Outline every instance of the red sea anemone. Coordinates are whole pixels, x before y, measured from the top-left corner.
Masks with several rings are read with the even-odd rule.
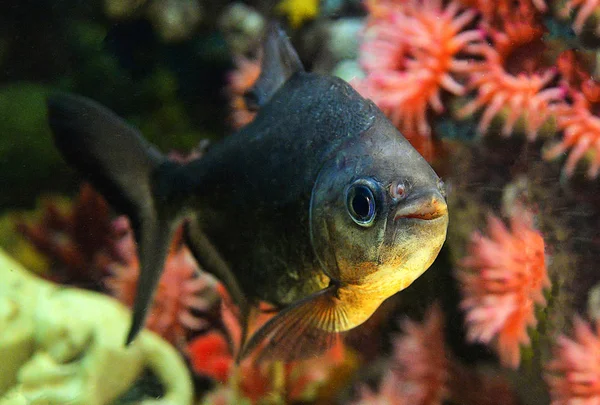
[[[517,368],[520,362],[520,345],[531,344],[526,328],[535,326],[537,322],[534,311],[536,304],[544,306],[546,302],[542,290],[550,285],[547,273],[544,252],[544,241],[541,234],[533,228],[531,213],[523,212],[514,214],[510,221],[511,227],[510,232],[499,218],[492,216],[488,217],[488,236],[475,232],[468,247],[470,254],[461,261],[462,268],[456,275],[460,282],[463,296],[461,306],[466,312],[467,336],[470,341],[477,341],[488,344],[494,340],[494,346],[503,365]]]
[[[573,340],[563,335],[558,338],[554,350],[554,358],[546,367],[546,380],[549,386],[553,405],[591,405],[600,403],[600,324],[596,322],[595,333],[587,322],[576,316],[574,323],[574,335]]]
[[[407,0],[406,2],[372,1],[367,4],[370,15],[362,46],[360,59],[367,75],[363,81],[355,84],[357,88],[363,95],[372,99],[402,132],[415,133],[429,137],[431,130],[426,114],[430,108],[436,113],[444,112],[444,107],[441,98],[443,90],[455,95],[463,95],[466,89],[456,77],[471,69],[468,60],[459,59],[459,54],[470,53],[473,44],[482,40],[483,36],[482,31],[466,29],[473,21],[477,12],[473,10],[463,10],[455,0],[445,5],[441,0]]]

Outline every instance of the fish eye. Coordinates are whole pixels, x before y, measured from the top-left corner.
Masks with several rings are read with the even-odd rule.
[[[374,221],[376,213],[376,204],[374,192],[369,185],[362,182],[358,182],[351,185],[348,189],[346,195],[346,204],[348,212],[352,219],[359,225],[365,227],[371,226]]]

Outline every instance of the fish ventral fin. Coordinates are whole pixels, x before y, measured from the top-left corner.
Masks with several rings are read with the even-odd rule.
[[[266,35],[263,41],[261,71],[259,77],[254,85],[244,96],[249,109],[253,110],[257,110],[267,103],[276,91],[295,73],[299,71],[305,71],[302,63],[287,35],[276,22],[271,22],[267,28]]]
[[[55,144],[67,162],[79,171],[108,201],[115,210],[126,215],[130,218],[138,249],[140,270],[133,312],[133,318],[126,344],[130,343],[142,328],[164,265],[174,231],[181,220],[176,209],[164,210],[157,206],[162,197],[156,195],[153,189],[153,183],[161,174],[161,169],[171,164],[162,154],[143,138],[141,134],[110,110],[87,98],[66,94],[54,94],[47,99],[49,123],[54,136]]]
[[[238,362],[255,353],[258,362],[265,360],[281,360],[286,362],[305,359],[322,354],[331,348],[341,339],[341,334],[337,331],[342,330],[341,326],[345,324],[345,312],[338,304],[336,294],[338,285],[331,285],[327,288],[317,292],[285,308],[254,333],[238,355]]]

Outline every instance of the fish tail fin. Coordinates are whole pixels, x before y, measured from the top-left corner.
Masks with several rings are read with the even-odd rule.
[[[338,304],[337,292],[338,286],[331,285],[327,288],[311,295],[284,309],[271,319],[254,333],[239,353],[238,362],[256,352],[258,361],[269,359],[278,359],[286,362],[305,359],[325,353],[341,340],[341,332],[349,329],[344,308]]]
[[[140,262],[140,273],[134,305],[131,328],[127,338],[128,345],[142,328],[165,262],[172,236],[181,219],[180,210],[163,208],[166,197],[157,194],[154,185],[164,167],[174,164],[169,161],[155,148],[143,138],[141,134],[111,111],[90,99],[73,95],[57,94],[48,98],[48,117],[56,145],[67,162],[74,167],[98,189],[113,207],[130,218],[138,247]]]

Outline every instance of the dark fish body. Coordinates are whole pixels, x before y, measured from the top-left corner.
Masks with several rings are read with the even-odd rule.
[[[166,159],[136,131],[102,106],[81,97],[61,95],[49,100],[49,118],[57,145],[67,160],[89,178],[115,208],[131,217],[138,247],[141,269],[129,343],[141,328],[163,267],[173,231],[185,222],[186,242],[202,267],[220,278],[242,310],[242,318],[247,319],[249,301],[266,300],[284,309],[245,342],[241,357],[264,343],[269,355],[290,359],[301,358],[329,347],[340,333],[363,323],[385,299],[406,287],[430,266],[445,240],[448,216],[440,180],[424,159],[408,143],[370,100],[365,100],[341,79],[305,72],[284,33],[273,27],[266,39],[261,77],[250,95],[260,108],[254,122],[210,148],[203,157],[183,165]]]
[[[346,83],[339,79],[299,71],[277,92],[252,123],[213,148],[202,159],[177,169],[190,173],[194,183],[182,185],[183,193],[196,187],[194,206],[201,227],[230,264],[245,293],[250,297],[269,301],[278,305],[290,303],[301,297],[326,287],[328,280],[316,258],[310,241],[309,216],[310,199],[317,176],[324,163],[335,157],[348,143],[352,142],[372,124],[377,110],[371,103],[367,103]]]

